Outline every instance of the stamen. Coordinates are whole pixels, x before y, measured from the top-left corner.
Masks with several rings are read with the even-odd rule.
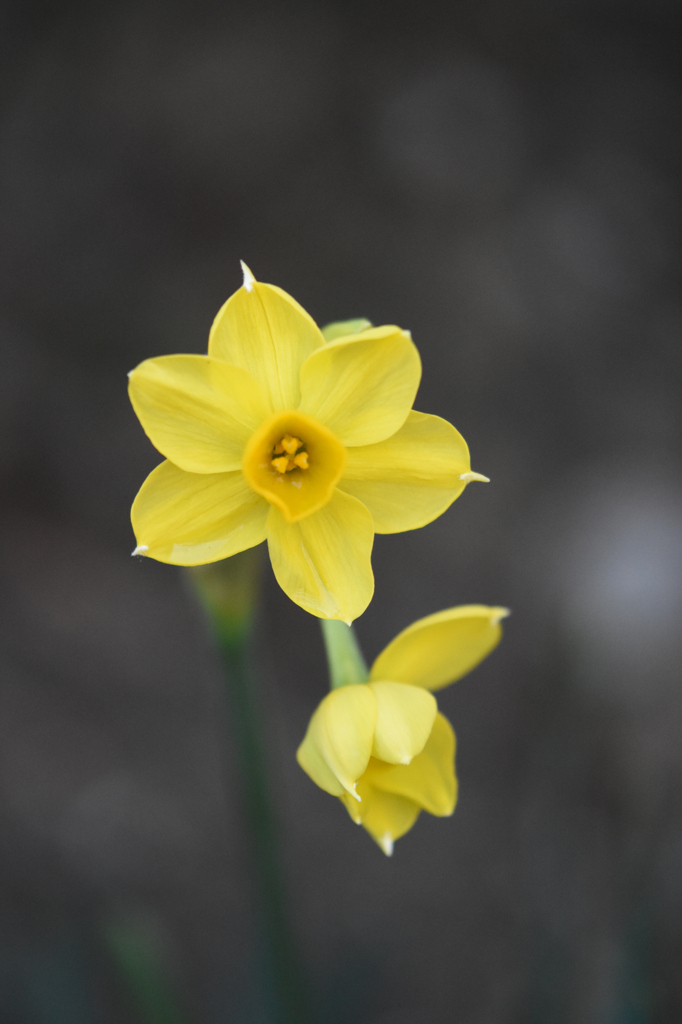
[[[301,439],[289,434],[285,434],[272,450],[271,465],[278,473],[283,475],[296,469],[305,470],[309,469],[309,457]]]
[[[280,442],[282,449],[287,452],[288,455],[293,456],[298,449],[302,447],[302,441],[298,438],[289,435],[285,435]]]

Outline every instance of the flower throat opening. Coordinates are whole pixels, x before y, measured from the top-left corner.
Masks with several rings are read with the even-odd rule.
[[[309,466],[309,460],[306,448],[301,439],[286,433],[272,449],[271,464],[276,471],[281,474],[289,473],[295,469],[307,470]]]
[[[346,449],[337,437],[315,418],[295,410],[284,410],[274,414],[262,423],[249,440],[245,448],[242,463],[244,477],[251,488],[280,510],[288,522],[296,522],[322,508],[331,498],[346,465]]]

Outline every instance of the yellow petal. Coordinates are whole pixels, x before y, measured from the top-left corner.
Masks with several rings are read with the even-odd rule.
[[[313,418],[296,411],[286,411],[274,414],[262,423],[250,439],[244,451],[243,468],[244,475],[251,487],[279,508],[288,522],[296,522],[323,507],[331,498],[346,463],[346,449],[329,430]],[[288,455],[277,458],[273,456],[279,446],[294,453],[300,444],[305,445],[306,469],[300,466],[301,456],[295,456],[300,461],[287,471],[290,461]]]
[[[311,721],[303,741],[297,750],[296,757],[299,766],[305,771],[315,784],[328,793],[335,796],[341,796],[346,793],[344,787],[325,760],[314,736],[311,736]],[[352,802],[357,804],[357,798],[353,797]]]
[[[320,330],[306,311],[290,296],[278,287],[257,282],[245,272],[245,285],[227,300],[215,318],[209,337],[209,355],[245,369],[266,387],[273,411],[299,407],[299,373],[301,365],[311,353],[325,344]]]
[[[320,420],[346,445],[366,445],[382,441],[397,431],[405,421],[415,398],[421,374],[419,354],[408,333],[393,325],[366,330],[354,337],[341,338],[314,352],[301,367],[301,410]]]
[[[210,474],[187,473],[170,462],[164,462],[151,473],[140,489],[132,508],[132,522],[140,552],[159,561],[180,565],[198,565],[223,559],[260,543],[265,539],[265,528],[269,504],[249,488],[241,472]]]
[[[348,460],[341,484],[344,490],[361,500],[371,511],[377,533],[395,533],[422,527],[442,514],[463,491],[467,483],[460,478],[470,467],[468,447],[462,436],[451,424],[439,417],[411,411],[404,425],[388,439],[376,444],[348,448]]]
[[[505,608],[480,605],[466,605],[445,610],[419,620],[398,634],[377,658],[370,671],[370,680],[389,680],[423,687],[429,690],[437,690],[457,680],[469,672],[497,646],[502,636],[500,621],[510,613]]]
[[[130,399],[146,433],[156,448],[179,467],[193,473],[214,473],[240,469],[245,446],[252,433],[271,412],[266,393],[262,385],[242,369],[205,356],[176,355],[146,360],[131,372],[129,383]]]
[[[330,501],[322,509],[295,523],[288,523],[278,508],[272,505],[267,524],[267,537],[273,569],[279,584],[292,600],[312,614],[322,618],[339,619],[348,623],[364,612],[372,597],[374,584],[370,558],[373,540],[373,526],[370,514],[360,502],[336,489]]]
[[[394,842],[412,828],[416,821],[421,809],[415,802],[400,796],[378,790],[361,780],[357,788],[361,795],[362,803],[357,803],[344,793],[342,799],[352,819],[358,824],[362,824],[387,856],[392,855]]]
[[[425,689],[392,682],[372,682],[371,687],[377,699],[377,720],[371,756],[392,764],[409,764],[423,749],[431,733],[437,710],[435,698]]]
[[[297,753],[298,763],[321,788],[337,796],[345,790],[356,800],[360,799],[355,790],[357,780],[364,774],[370,757],[377,714],[376,697],[369,686],[363,684],[345,686],[331,691],[322,701],[312,716],[306,735]]]
[[[391,765],[372,758],[362,780],[362,787],[366,784],[376,789],[409,799],[428,812],[437,816],[449,816],[454,810],[457,797],[457,782],[454,769],[455,737],[451,725],[443,715],[437,713],[431,734],[422,752],[408,765]],[[364,790],[359,784],[358,791],[362,798]]]

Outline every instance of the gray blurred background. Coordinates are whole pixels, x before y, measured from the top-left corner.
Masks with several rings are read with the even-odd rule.
[[[257,631],[260,687],[295,930],[311,988],[326,1024],[633,1024],[682,1020],[682,688],[680,684],[682,593],[680,203],[682,89],[679,76],[680,7],[672,0],[415,3],[312,2],[55,4],[27,1],[2,5],[0,43],[0,477],[1,554],[0,731],[0,1024],[135,1024],[140,1018],[111,956],[111,929],[120,926],[151,938],[170,972],[184,1019],[199,1024],[259,1020],[254,894],[232,746],[226,739],[220,672],[205,625],[179,569],[131,557],[130,503],[158,459],[128,406],[125,373],[145,357],[204,350],[213,314],[240,283],[238,260],[291,293],[320,322],[362,316],[411,328],[425,367],[416,407],[451,419],[469,441],[474,469],[492,477],[490,486],[472,485],[444,516],[424,530],[375,540],[376,600],[356,627],[369,659],[412,620],[452,604],[482,602],[512,607],[503,644],[488,661],[439,700],[459,736],[460,803],[452,820],[423,817],[388,861],[337,801],[317,789],[295,764],[294,751],[327,684],[318,624],[280,593],[267,565]]]

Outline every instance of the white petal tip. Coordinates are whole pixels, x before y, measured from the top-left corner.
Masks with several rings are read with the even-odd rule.
[[[393,853],[394,845],[392,837],[390,833],[386,832],[383,836],[378,839],[378,843],[385,855],[390,857]]]
[[[243,274],[243,286],[248,292],[252,292],[256,280],[247,265],[242,260],[240,262]]]
[[[356,791],[357,782],[352,784],[352,788],[347,790],[351,796],[359,802],[362,802],[362,799]]]
[[[145,554],[149,550],[149,546],[145,545],[137,546],[131,554],[132,557],[137,556]]]
[[[474,481],[481,482],[490,482],[490,479],[483,475],[475,472],[467,472],[459,475],[459,479],[467,484]]]
[[[511,609],[501,608],[496,610],[495,614],[491,618],[491,624],[496,625],[511,614]]]
[[[401,759],[400,763],[404,765],[408,765],[410,764],[412,759],[410,757],[406,756]]]

